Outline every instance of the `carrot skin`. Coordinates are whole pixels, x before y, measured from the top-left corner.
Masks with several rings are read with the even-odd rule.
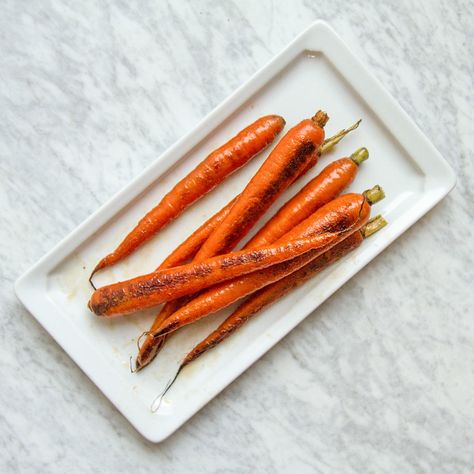
[[[269,115],[259,119],[243,130],[228,142],[213,152],[182,180],[163,198],[159,204],[145,215],[114,251],[102,259],[94,269],[93,274],[99,270],[116,263],[129,255],[169,223],[177,217],[188,207],[215,187],[229,175],[241,167],[270,144],[281,131],[285,124],[284,118],[276,115]]]
[[[264,308],[282,297],[295,288],[301,285],[320,272],[346,255],[357,248],[363,242],[363,237],[360,231],[356,231],[341,242],[329,250],[318,257],[313,259],[296,271],[277,281],[272,284],[266,286],[254,293],[244,302],[208,336],[191,350],[182,362],[181,367],[186,366],[230,336],[256,314]]]
[[[269,284],[282,278],[298,269],[354,232],[368,221],[370,214],[370,206],[363,195],[350,193],[332,201],[311,216],[282,237],[275,245],[291,242],[304,238],[315,238],[333,233],[340,236],[324,248],[316,247],[317,251],[301,254],[299,258],[276,265],[265,269],[241,276],[211,288],[198,296],[171,316],[166,319],[153,335],[157,337],[176,330],[228,306],[239,299],[244,297]]]
[[[93,293],[88,305],[93,312],[100,316],[116,316],[142,310],[176,298],[191,294],[220,282],[276,264],[296,257],[315,248],[325,249],[335,244],[346,236],[347,228],[336,232],[327,232],[320,235],[298,239],[286,243],[272,245],[261,249],[245,250],[231,253],[208,259],[200,263],[192,263],[178,267],[155,272],[126,281],[117,283],[99,288]]]

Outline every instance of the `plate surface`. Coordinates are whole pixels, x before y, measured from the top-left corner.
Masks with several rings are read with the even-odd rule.
[[[27,308],[144,437],[157,443],[167,437],[283,337],[336,290],[446,195],[455,183],[454,172],[411,120],[381,86],[351,53],[327,24],[318,21],[293,41],[289,46],[210,114],[189,134],[180,140],[139,176],[82,224],[16,282],[17,295]],[[350,190],[361,191],[376,184],[383,185],[387,196],[373,211],[387,217],[390,224],[345,259],[265,311],[228,340],[187,368],[167,396],[157,414],[150,410],[151,403],[175,371],[182,357],[231,311],[219,313],[181,331],[170,340],[154,365],[138,375],[129,372],[129,355],[136,355],[136,337],[150,326],[154,311],[108,321],[94,317],[85,307],[91,292],[87,279],[96,261],[115,247],[137,220],[158,201],[171,186],[187,173],[211,151],[261,115],[275,113],[283,115],[287,121],[287,129],[320,108],[326,110],[332,118],[326,128],[329,135],[361,118],[363,122],[359,129],[343,141],[331,155],[322,158],[317,168],[277,201],[266,218],[331,160],[347,155],[360,146],[368,146],[372,158],[361,167],[359,175]],[[97,285],[131,277],[153,270],[175,246],[242,189],[268,154],[262,154],[191,208],[132,257],[97,276]]]

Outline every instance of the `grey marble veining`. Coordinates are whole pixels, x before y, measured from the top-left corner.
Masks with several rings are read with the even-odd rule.
[[[220,472],[469,473],[474,471],[474,263],[473,259],[474,119],[474,32],[471,1],[376,2],[310,1],[227,1],[221,2],[89,1],[79,2],[3,0],[0,21],[0,112],[1,299],[0,472],[49,472]],[[164,443],[155,446],[143,440],[14,297],[12,281],[118,190],[313,21],[318,18],[327,19],[408,112],[456,170],[459,181],[454,192],[341,289],[300,326]]]

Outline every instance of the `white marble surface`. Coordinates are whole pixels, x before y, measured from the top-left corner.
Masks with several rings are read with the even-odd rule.
[[[474,300],[473,221],[474,181],[473,122],[474,32],[471,1],[380,2],[306,1],[172,2],[129,1],[40,2],[3,0],[0,21],[0,159],[1,205],[0,408],[0,473],[74,472],[220,472],[469,473],[474,471]],[[168,440],[157,446],[143,440],[18,302],[13,292],[13,280],[118,190],[316,18],[327,19],[407,111],[457,171],[458,187],[439,205],[325,303],[322,307]],[[322,412],[313,394],[323,390],[328,399]]]

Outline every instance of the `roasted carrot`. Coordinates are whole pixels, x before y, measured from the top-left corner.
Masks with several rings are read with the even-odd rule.
[[[320,235],[334,234],[339,236],[322,250],[319,246],[317,251],[308,251],[307,255],[302,255],[306,252],[300,252],[301,257],[291,262],[276,264],[265,270],[256,270],[248,275],[242,275],[232,280],[209,289],[201,294],[167,318],[153,334],[155,338],[171,332],[228,306],[239,299],[271,283],[280,279],[298,269],[344,238],[350,233],[354,232],[367,222],[370,214],[370,205],[383,198],[384,194],[380,187],[376,186],[362,194],[350,193],[335,199],[318,210],[314,214],[287,233],[273,245],[283,245],[287,242],[295,242],[295,239],[314,238]],[[258,252],[258,249],[250,252]]]
[[[290,242],[272,245],[254,250],[243,250],[207,259],[199,263],[193,263],[148,274],[129,280],[105,286],[98,289],[93,293],[88,305],[93,312],[100,316],[114,316],[126,314],[145,309],[173,299],[197,292],[218,283],[286,261],[296,257],[313,249],[325,249],[329,246],[334,245],[345,237],[349,229],[345,228],[335,232],[328,232],[315,236],[299,238]]]
[[[324,168],[317,177],[312,180],[284,205],[276,213],[246,245],[246,248],[257,248],[274,242],[318,209],[336,197],[354,181],[360,163],[366,160],[369,155],[366,148],[360,148],[348,158],[342,158],[331,163]]]
[[[220,324],[218,328],[192,349],[184,359],[179,370],[195,360],[203,354],[230,336],[262,309],[281,298],[296,287],[300,286],[314,276],[358,247],[364,239],[385,226],[387,222],[379,215],[372,219],[359,231],[355,232],[338,244],[320,256],[314,259],[298,270],[279,280],[261,289],[253,294],[244,302],[227,318]]]
[[[315,163],[319,148],[324,139],[324,127],[329,117],[323,112],[319,110],[313,118],[304,120],[288,131],[276,146],[240,195],[227,216],[216,231],[209,236],[196,255],[197,261],[230,251],[246,234],[271,205],[282,193],[307,167],[309,163]]]
[[[188,207],[215,187],[232,173],[241,167],[270,144],[281,131],[285,124],[284,119],[277,115],[269,115],[259,119],[246,128],[225,144],[213,152],[171,190],[161,201],[158,205],[146,214],[115,250],[100,261],[93,271],[91,277],[96,272],[108,266],[115,264],[130,254],[179,215]]]
[[[348,158],[342,158],[328,165],[312,180],[305,186],[277,212],[273,218],[248,242],[244,248],[257,248],[272,243],[306,218],[319,208],[336,197],[349,185],[353,182],[360,164],[368,158],[368,152],[366,148],[360,148]],[[157,316],[139,348],[135,364],[137,370],[140,370],[150,363],[156,355],[159,348],[163,346],[164,341],[150,335],[162,324],[164,320],[172,314],[181,306],[188,302],[192,298],[184,298],[177,302],[173,301],[167,303]]]

